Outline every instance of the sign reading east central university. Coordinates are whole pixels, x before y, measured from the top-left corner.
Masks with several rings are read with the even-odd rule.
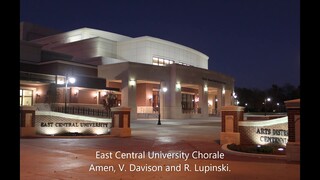
[[[105,118],[101,118],[81,116],[61,113],[56,112],[36,111],[36,115],[35,122],[36,133],[42,135],[59,135],[67,133],[77,133],[89,135],[104,135],[110,133],[111,123],[111,119]]]

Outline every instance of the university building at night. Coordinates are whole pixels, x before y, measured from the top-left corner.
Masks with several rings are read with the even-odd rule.
[[[100,30],[88,28],[81,28],[66,32],[60,32],[33,24],[21,22],[20,27],[20,106],[34,106],[40,109],[49,101],[53,91],[57,90],[56,104],[62,107],[67,103],[68,107],[87,107],[99,109],[103,109],[103,102],[110,92],[117,96],[116,106],[131,107],[131,119],[144,118],[156,118],[159,110],[162,118],[176,119],[193,118],[205,118],[211,115],[219,115],[222,106],[233,104],[234,78],[218,72],[208,70],[208,56],[194,49],[169,41],[149,36],[135,37],[135,38]],[[76,83],[66,83],[66,77],[75,77]]]

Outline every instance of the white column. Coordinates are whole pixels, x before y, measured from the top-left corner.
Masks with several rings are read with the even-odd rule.
[[[206,86],[203,85],[201,86],[199,86],[199,103],[201,110],[201,114],[203,118],[207,118],[209,117],[208,112],[208,91],[204,91],[204,87]]]
[[[136,80],[131,79],[127,78],[123,78],[125,79],[122,79],[121,92],[121,106],[125,107],[129,107],[131,108],[130,117],[131,120],[136,120],[137,118],[137,113],[136,96]]]
[[[222,89],[220,89],[222,88],[218,89],[217,94],[217,100],[218,98],[217,107],[217,115],[220,115],[221,114],[222,100],[223,102],[222,93]]]

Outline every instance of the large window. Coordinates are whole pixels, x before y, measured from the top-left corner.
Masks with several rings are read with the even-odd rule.
[[[33,95],[33,91],[31,90],[20,89],[20,106],[31,106],[32,104]]]
[[[173,64],[175,62],[172,60],[165,59],[163,58],[153,57],[153,65],[161,66],[165,66],[169,64]]]
[[[182,94],[182,109],[185,110],[192,110],[190,111],[194,110],[195,104],[195,95],[187,94]]]
[[[178,63],[178,64],[186,66],[191,66],[191,65],[181,62]]]

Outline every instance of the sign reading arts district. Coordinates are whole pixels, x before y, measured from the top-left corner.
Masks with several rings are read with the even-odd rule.
[[[257,135],[261,135],[259,139],[262,145],[263,144],[271,143],[276,144],[286,144],[288,141],[288,130],[280,129],[262,128],[257,128],[256,133]]]

